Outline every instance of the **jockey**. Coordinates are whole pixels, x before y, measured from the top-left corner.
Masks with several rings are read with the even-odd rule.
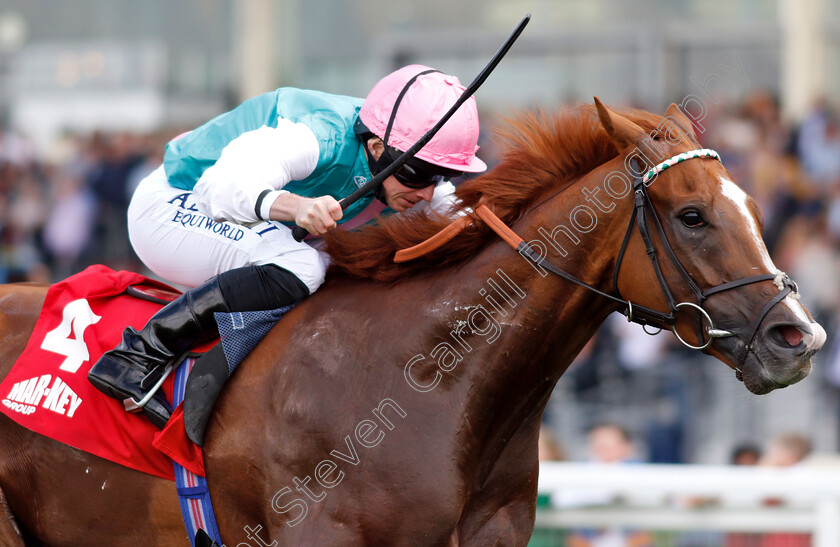
[[[91,369],[88,378],[101,391],[120,400],[139,402],[166,370],[195,344],[218,336],[214,313],[271,310],[299,302],[322,285],[329,260],[318,237],[337,226],[349,230],[384,212],[401,212],[416,206],[447,212],[454,201],[454,187],[448,180],[465,172],[483,172],[487,167],[476,155],[479,126],[475,98],[470,98],[419,152],[376,190],[342,211],[338,200],[352,193],[414,144],[443,116],[465,90],[457,78],[417,64],[403,68],[378,81],[365,100],[285,87],[251,99],[168,144],[163,164],[139,184],[128,209],[129,237],[134,250],[149,269],[164,279],[193,288],[155,314],[141,331],[128,327],[118,347],[104,354]],[[147,417],[161,429],[168,419],[172,408],[158,391],[143,408]],[[305,242],[297,242],[291,234],[295,224],[310,232]]]

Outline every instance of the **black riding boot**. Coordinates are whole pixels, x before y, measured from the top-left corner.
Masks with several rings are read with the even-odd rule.
[[[204,284],[188,291],[156,313],[139,332],[132,327],[125,328],[122,341],[114,350],[106,352],[90,370],[88,378],[96,388],[108,395],[121,401],[132,399],[136,404],[144,397],[160,378],[168,366],[172,365],[198,343],[206,341],[218,335],[214,312],[229,312],[228,307],[216,277]],[[149,420],[159,428],[163,428],[168,420],[172,410],[161,391],[157,391],[142,409]]]

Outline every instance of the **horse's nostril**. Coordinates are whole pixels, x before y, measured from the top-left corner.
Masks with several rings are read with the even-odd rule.
[[[778,332],[780,333],[782,337],[789,346],[794,347],[798,346],[801,342],[803,338],[803,334],[800,330],[793,326],[789,325],[785,325],[777,327]]]

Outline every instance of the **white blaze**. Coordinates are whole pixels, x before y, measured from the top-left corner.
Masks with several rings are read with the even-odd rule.
[[[748,206],[748,195],[732,181],[719,176],[722,195],[734,204],[736,208],[742,215],[759,251],[763,262],[769,273],[775,273],[779,271],[770,257],[760,233],[757,223]],[[820,338],[821,327],[817,324],[811,322],[800,302],[789,295],[780,303],[788,307],[796,317],[806,323],[810,323],[815,331],[814,335],[805,335],[809,346],[816,340]],[[826,336],[823,331],[822,337]]]
[[[748,206],[748,195],[732,181],[720,176],[721,194],[731,201],[742,215],[761,255],[763,261],[768,270],[768,273],[775,273],[777,270],[770,257],[760,233],[757,223]]]

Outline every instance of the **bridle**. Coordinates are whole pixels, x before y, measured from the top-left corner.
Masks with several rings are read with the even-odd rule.
[[[503,222],[485,203],[481,203],[470,213],[455,219],[450,225],[425,241],[397,252],[394,258],[396,263],[412,260],[444,245],[473,222],[476,217],[481,220],[510,246],[535,265],[617,304],[620,312],[631,322],[640,324],[647,333],[653,335],[664,329],[671,329],[681,343],[690,349],[705,351],[715,339],[738,336],[730,331],[716,328],[713,320],[702,305],[711,296],[758,282],[772,281],[779,290],[762,308],[744,339],[744,347],[737,359],[735,368],[737,379],[742,379],[741,369],[749,353],[754,351],[753,343],[764,320],[772,308],[790,294],[798,299],[798,287],[785,273],[780,271],[741,278],[702,290],[680,262],[668,240],[647,189],[655,176],[673,166],[691,159],[704,158],[721,159],[716,151],[708,149],[698,149],[676,155],[662,162],[643,173],[635,157],[630,162],[634,171],[634,208],[615,263],[611,292],[605,292],[583,281],[552,263]],[[662,292],[668,305],[668,313],[633,303],[622,296],[618,288],[618,277],[634,227],[638,229]],[[664,276],[654,241],[654,233],[659,238],[668,259],[694,295],[696,302],[677,302]],[[697,335],[699,345],[692,345],[680,336],[676,329],[677,313],[684,308],[695,309],[698,314]],[[647,331],[649,326],[660,330],[655,332]]]
[[[618,304],[628,321],[642,325],[649,334],[658,334],[647,331],[647,327],[672,330],[680,342],[690,349],[705,351],[714,339],[736,336],[733,332],[716,328],[712,319],[703,307],[704,301],[710,296],[755,283],[773,280],[780,292],[768,301],[759,313],[746,338],[746,346],[737,360],[736,373],[740,376],[740,368],[746,359],[761,325],[772,308],[790,294],[798,294],[798,287],[787,275],[780,271],[741,278],[702,290],[679,261],[667,237],[648,193],[647,188],[656,175],[676,164],[695,158],[709,158],[721,160],[716,151],[708,149],[699,149],[676,155],[653,167],[643,175],[636,157],[631,160],[635,172],[633,185],[635,204],[616,262],[613,274],[613,294],[602,291],[566,272],[550,262],[526,242],[508,230],[504,237],[511,245],[510,234],[516,237],[514,246],[521,255],[554,274]],[[633,303],[623,298],[618,288],[618,278],[628,244],[633,231],[634,225],[638,228],[661,290],[670,310],[666,313]],[[677,302],[664,276],[653,238],[653,232],[659,238],[667,257],[696,298],[696,302]],[[692,308],[698,312],[698,345],[692,345],[681,337],[676,329],[676,316],[681,308]],[[477,208],[476,213],[498,233],[497,228],[485,216],[488,208],[480,212]]]

